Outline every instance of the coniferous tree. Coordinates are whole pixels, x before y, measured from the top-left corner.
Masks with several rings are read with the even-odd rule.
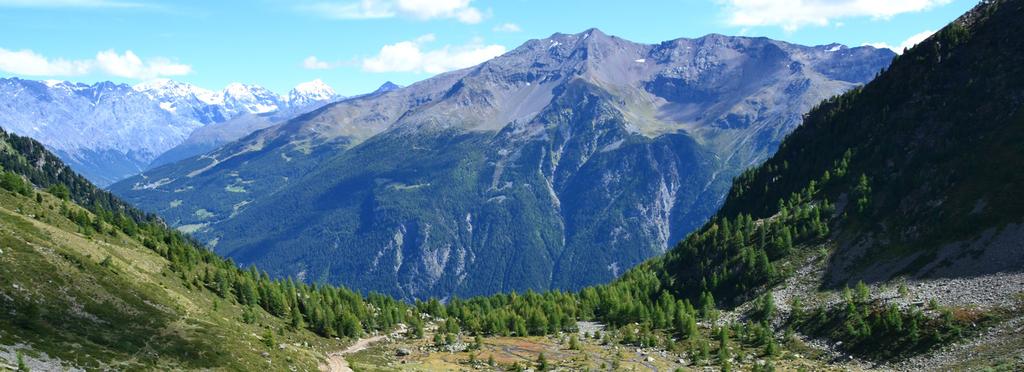
[[[777,346],[774,337],[769,336],[765,348],[765,355],[770,358],[776,356],[778,352]]]
[[[20,372],[29,372],[30,370],[25,361],[23,355],[19,350],[16,357],[17,359],[17,371]]]
[[[304,327],[304,323],[302,315],[298,308],[293,308],[291,312],[291,317],[289,325],[294,329],[300,329]]]
[[[718,354],[719,364],[723,371],[725,370],[729,370],[729,330],[725,327],[721,327],[719,331],[719,349]]]
[[[266,329],[264,333],[262,339],[263,342],[266,347],[273,347],[275,343],[275,340],[273,332],[272,333],[270,329]]]

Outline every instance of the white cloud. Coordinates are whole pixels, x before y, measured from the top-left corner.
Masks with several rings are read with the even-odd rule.
[[[51,60],[30,50],[12,51],[0,48],[0,70],[16,75],[31,76],[73,76],[87,74],[91,68],[91,64],[89,60],[81,61],[72,61],[61,59],[55,59]]]
[[[316,56],[312,56],[312,55],[303,60],[303,64],[302,64],[305,69],[318,70],[322,70],[332,68],[331,64],[325,61],[319,60]]]
[[[505,53],[506,47],[499,45],[484,45],[482,41],[475,40],[468,44],[459,46],[453,46],[447,45],[441,48],[432,50],[424,50],[423,44],[434,40],[434,36],[429,34],[410,41],[404,41],[383,46],[377,55],[363,60],[362,65],[363,70],[371,72],[423,72],[434,74],[469,67],[480,63]]]
[[[323,1],[301,6],[301,9],[333,19],[365,19],[388,18],[399,16],[404,16],[423,20],[436,19],[455,19],[462,23],[473,24],[479,23],[485,18],[484,14],[477,8],[470,6],[471,0],[360,0],[347,2],[333,2]]]
[[[0,0],[0,7],[51,8],[135,8],[144,7],[145,5],[140,3],[105,0]]]
[[[931,36],[935,31],[931,30],[927,30],[911,36],[905,40],[901,43],[899,52],[902,52],[903,48],[909,49]]]
[[[866,45],[878,48],[888,48],[899,54],[903,52],[905,49],[909,49],[931,36],[936,31],[927,30],[913,35],[904,40],[899,46],[892,46],[884,42],[869,43],[863,44]]]
[[[176,76],[191,74],[191,66],[187,65],[174,63],[164,58],[157,58],[144,62],[136,55],[132,51],[128,50],[122,55],[113,50],[99,52],[96,56],[96,62],[99,69],[110,75],[120,77],[146,80],[163,76]]]
[[[414,41],[415,43],[420,44],[432,42],[436,40],[436,35],[432,33],[430,33],[417,37]]]
[[[191,66],[183,64],[175,63],[165,58],[155,58],[144,61],[129,49],[122,55],[113,50],[102,51],[98,53],[94,59],[72,60],[67,60],[59,58],[51,59],[29,50],[11,51],[0,48],[0,70],[16,75],[31,76],[76,76],[99,72],[112,76],[137,79],[149,79],[166,76],[175,76],[186,75],[192,72]]]
[[[423,65],[423,54],[418,45],[412,41],[404,41],[398,43],[383,46],[377,56],[364,59],[362,66],[364,70],[372,72],[408,72],[421,70]]]
[[[950,3],[953,0],[719,0],[725,2],[729,24],[736,26],[780,26],[787,30],[792,31],[804,26],[827,26],[836,19],[851,17],[869,17],[877,19],[887,19],[898,14],[921,11]]]
[[[492,30],[498,32],[520,32],[521,28],[517,24],[513,23],[504,23],[494,27]]]

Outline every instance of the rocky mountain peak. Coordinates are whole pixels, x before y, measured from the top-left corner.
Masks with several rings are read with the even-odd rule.
[[[373,92],[371,94],[383,93],[395,90],[402,88],[402,86],[395,84],[390,81],[388,81],[383,84],[377,89]]]
[[[214,105],[222,103],[222,98],[214,92],[194,85],[163,78],[146,81],[133,86],[135,90],[146,94],[152,98],[159,101],[196,101],[210,105]]]
[[[287,94],[286,99],[289,105],[295,107],[301,107],[318,102],[322,102],[330,100],[336,97],[337,95],[334,89],[319,79],[298,84]]]
[[[246,84],[236,82],[230,84],[223,90],[221,94],[224,106],[231,112],[265,113],[279,110],[283,100],[275,93],[261,86]]]

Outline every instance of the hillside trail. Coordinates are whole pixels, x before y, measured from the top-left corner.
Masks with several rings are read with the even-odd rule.
[[[344,356],[346,355],[356,353],[366,349],[371,345],[382,340],[386,337],[384,334],[367,338],[361,338],[344,350],[328,353],[328,365],[321,370],[332,372],[353,372]]]

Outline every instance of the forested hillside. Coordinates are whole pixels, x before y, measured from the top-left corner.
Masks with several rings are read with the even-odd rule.
[[[288,280],[273,280],[257,269],[243,269],[194,243],[191,239],[102,191],[71,170],[34,140],[0,132],[0,207],[0,312],[7,314],[0,323],[0,356],[11,361],[16,353],[37,369],[58,369],[62,366],[92,369],[198,369],[203,368],[252,369],[267,365],[314,370],[326,351],[341,346],[330,337],[355,338],[367,332],[387,330],[405,319],[407,305],[379,295],[362,296],[345,288],[313,286]]]

